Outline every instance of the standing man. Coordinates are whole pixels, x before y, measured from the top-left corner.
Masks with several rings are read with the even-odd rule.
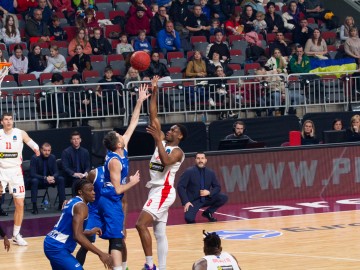
[[[23,174],[21,166],[22,162],[22,151],[24,142],[35,152],[36,156],[40,156],[39,147],[29,136],[26,132],[17,128],[14,128],[14,123],[12,114],[7,112],[2,115],[1,122],[3,129],[0,129],[0,154],[2,158],[0,160],[0,180],[4,189],[9,185],[9,191],[13,196],[15,206],[13,235],[12,239],[13,243],[22,246],[28,245],[28,243],[24,240],[20,234],[21,225],[23,220],[24,210],[25,187],[24,182]]]
[[[75,195],[74,190],[74,184],[76,180],[81,179],[86,179],[87,175],[91,168],[90,165],[90,155],[88,150],[80,146],[81,142],[81,136],[78,131],[74,131],[71,135],[71,146],[65,149],[62,153],[61,159],[63,168],[67,176],[68,180],[72,185],[72,189],[73,195]]]
[[[138,123],[140,112],[144,101],[150,96],[147,85],[141,85],[139,89],[139,96],[135,107],[132,113],[132,117],[129,125],[123,136],[113,131],[111,131],[105,135],[103,142],[108,152],[105,159],[104,170],[104,185],[101,190],[101,194],[98,205],[98,210],[103,226],[103,233],[101,237],[109,240],[109,252],[113,258],[114,270],[127,270],[123,268],[122,252],[124,248],[123,244],[125,223],[124,207],[122,201],[125,192],[139,183],[140,179],[139,170],[134,175],[129,177],[130,182],[126,183],[126,179],[128,175],[129,166],[127,146],[134,131]]]
[[[248,136],[244,134],[244,133],[246,129],[245,124],[243,121],[236,121],[233,125],[233,133],[226,136],[225,139],[226,140],[243,139],[248,139],[249,141],[249,143],[253,143],[257,142],[253,140]]]
[[[211,233],[206,233],[204,230],[203,233],[205,235],[204,242],[204,248],[203,248],[205,256],[193,264],[192,270],[197,270],[218,269],[226,269],[241,270],[235,257],[227,252],[222,252],[221,240],[219,236],[215,232]]]
[[[31,200],[33,204],[33,209],[32,214],[38,214],[37,203],[37,198],[39,182],[40,184],[45,187],[57,185],[59,200],[58,210],[62,209],[63,202],[65,201],[65,181],[63,177],[59,173],[56,161],[56,157],[51,153],[51,145],[45,141],[41,147],[40,151],[42,155],[38,156],[32,156],[30,163],[31,189]]]
[[[211,222],[215,222],[218,220],[213,217],[213,213],[220,207],[224,205],[228,200],[228,196],[220,192],[221,188],[216,177],[215,173],[211,170],[205,167],[207,162],[206,155],[202,152],[198,152],[195,157],[195,166],[190,167],[182,174],[179,182],[177,188],[183,207],[184,205],[185,219],[186,223],[195,223],[196,215],[200,208],[204,207],[208,207],[202,214],[202,216],[207,218]]]
[[[165,137],[161,129],[161,125],[157,116],[158,86],[159,77],[155,75],[152,81],[152,95],[150,103],[150,121],[151,125],[147,128],[147,132],[151,134],[154,138],[156,147],[153,155],[150,161],[150,176],[151,180],[145,186],[150,189],[147,201],[145,203],[137,221],[136,225],[142,244],[145,255],[146,262],[144,268],[146,270],[152,270],[157,269],[153,262],[152,253],[152,240],[148,227],[153,226],[155,236],[157,243],[157,250],[159,266],[160,270],[166,270],[166,258],[168,251],[168,243],[166,233],[166,226],[168,215],[168,210],[174,202],[176,198],[176,192],[174,186],[175,175],[185,158],[185,155],[178,145],[181,141],[185,139],[187,135],[186,127],[180,124],[173,125]]]

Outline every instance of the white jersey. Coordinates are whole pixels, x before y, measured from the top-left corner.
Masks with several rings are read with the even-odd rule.
[[[219,257],[214,255],[210,255],[202,257],[207,260],[207,270],[240,270],[240,269],[236,261],[233,256],[226,252],[222,252]]]
[[[181,161],[177,162],[174,164],[168,166],[164,166],[161,162],[157,146],[155,151],[151,158],[149,166],[150,166],[150,176],[151,180],[146,184],[146,187],[151,188],[151,187],[169,185],[173,186],[174,184],[175,176],[186,156],[183,154]],[[181,149],[177,146],[166,146],[166,142],[164,140],[163,143],[166,153],[169,154],[175,149]]]
[[[22,162],[23,139],[22,134],[22,130],[15,128],[13,128],[10,134],[5,134],[4,129],[0,129],[0,168],[10,168],[18,166],[21,166]]]

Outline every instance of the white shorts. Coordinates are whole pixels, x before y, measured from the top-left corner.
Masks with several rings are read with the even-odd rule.
[[[19,167],[0,169],[0,180],[2,184],[3,188],[3,193],[5,193],[5,189],[8,184],[9,192],[9,193],[14,195],[13,196],[16,198],[25,198],[25,189],[23,173],[21,168],[19,165]]]
[[[174,187],[171,186],[167,187],[162,186],[158,187],[154,187],[150,189],[147,201],[146,202],[143,207],[143,210],[151,214],[155,221],[165,222],[166,224],[168,217],[168,211],[170,207],[174,202],[176,198],[176,191]]]

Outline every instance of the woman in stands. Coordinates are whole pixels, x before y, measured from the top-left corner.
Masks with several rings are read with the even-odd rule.
[[[267,5],[267,12],[265,16],[265,20],[268,28],[267,31],[267,33],[275,33],[279,32],[284,33],[285,31],[284,24],[283,20],[281,16],[274,11],[276,11],[274,2],[268,2]]]
[[[81,73],[85,70],[92,70],[91,61],[90,57],[88,54],[84,53],[84,49],[82,45],[77,45],[76,48],[76,55],[74,55],[68,63],[68,68],[73,69],[73,71],[80,73]]]
[[[213,77],[216,76],[216,68],[220,65],[223,69],[226,76],[230,76],[233,74],[233,70],[232,69],[228,67],[228,65],[225,61],[221,60],[220,59],[220,55],[218,51],[215,51],[214,50],[212,59],[207,62],[206,70],[209,77]]]
[[[44,73],[48,73],[61,72],[67,71],[67,65],[65,57],[59,53],[59,49],[56,45],[52,45],[50,48],[50,56],[47,57],[47,66],[45,70],[44,69]]]
[[[90,8],[87,8],[85,11],[85,16],[84,21],[88,36],[90,38],[94,36],[94,29],[99,27],[99,24],[97,19],[95,15],[95,10]]]
[[[41,53],[41,47],[38,45],[34,45],[32,50],[28,55],[28,62],[29,60],[28,67],[28,72],[35,75],[37,79],[39,78],[41,73],[43,73],[46,67],[47,63],[47,57]]]
[[[284,22],[284,26],[286,30],[290,32],[294,30],[295,30],[296,26],[300,26],[300,21],[305,17],[303,13],[299,11],[296,1],[290,1],[288,4],[288,11],[282,14],[282,18]]]
[[[350,57],[354,58],[357,64],[359,64],[360,62],[360,39],[358,35],[358,30],[356,27],[352,27],[349,31],[349,38],[345,41],[344,48],[346,54]]]
[[[74,56],[76,53],[76,49],[77,45],[82,45],[83,49],[83,53],[88,54],[88,55],[92,54],[92,48],[88,38],[88,36],[86,36],[86,32],[84,28],[80,28],[78,31],[77,35],[70,41],[68,48],[68,53],[70,56]]]
[[[313,34],[312,38],[309,38],[305,45],[304,51],[307,56],[312,57],[316,57],[320,59],[327,59],[327,52],[328,54],[326,41],[321,37],[321,33],[319,29],[315,28],[313,32]]]
[[[346,137],[348,142],[351,142],[360,141],[360,115],[357,115],[357,114],[353,116],[350,121],[350,126],[346,131]]]
[[[3,51],[1,49],[0,52],[0,62],[9,62],[5,59]]]
[[[319,144],[319,140],[316,138],[315,133],[315,127],[313,121],[309,120],[306,120],[303,124],[302,130],[301,133],[301,145],[306,145]]]
[[[288,63],[284,57],[282,55],[280,49],[276,48],[275,48],[273,52],[273,54],[268,60],[265,65],[265,69],[269,71],[273,70],[274,72],[279,74],[282,73],[287,73],[287,67]]]
[[[14,48],[13,55],[9,58],[9,62],[12,64],[9,69],[9,74],[13,75],[16,80],[18,79],[18,75],[21,74],[26,74],[28,71],[28,59],[27,57],[23,55],[23,49],[21,45],[19,44],[18,44],[14,46]]]
[[[241,23],[244,27],[244,31],[245,33],[249,32],[254,31],[254,27],[253,22],[256,18],[256,13],[251,5],[246,5],[242,13],[241,18]]]
[[[351,28],[356,27],[353,17],[349,16],[348,15],[345,19],[344,23],[340,28],[340,39],[343,43],[344,42],[350,37],[350,30]]]
[[[343,123],[341,119],[337,118],[335,118],[332,124],[332,130],[340,131],[343,130]]]
[[[141,84],[134,84],[136,83],[129,84],[130,82],[134,82],[141,81],[141,78],[138,71],[135,69],[131,67],[128,70],[128,71],[125,76],[124,86],[127,88],[135,86],[139,86]],[[137,96],[135,92],[131,91],[130,94],[130,98],[129,102],[133,103],[131,104],[136,104],[136,102]]]
[[[11,15],[7,15],[5,21],[5,25],[1,30],[1,38],[7,46],[11,45],[12,44],[20,43],[21,42],[20,33],[18,29],[16,28],[15,23],[14,17]]]
[[[201,52],[197,50],[196,50],[192,59],[188,61],[188,63],[186,69],[186,73],[185,73],[187,78],[197,78],[206,77],[207,75],[206,67],[206,63],[202,58]]]
[[[236,13],[232,14],[230,18],[225,23],[226,34],[229,36],[230,35],[240,35],[244,33],[244,27],[241,23],[241,18],[239,13],[235,12]]]

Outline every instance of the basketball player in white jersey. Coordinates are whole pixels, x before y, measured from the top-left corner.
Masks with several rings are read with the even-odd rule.
[[[205,236],[204,241],[204,250],[205,256],[193,264],[192,270],[241,270],[235,257],[230,254],[226,252],[222,252],[221,241],[220,237],[214,232],[212,233],[206,233],[204,230],[203,232]]]
[[[39,147],[29,136],[25,131],[13,127],[13,117],[11,113],[4,113],[1,119],[1,123],[4,129],[0,129],[0,180],[4,188],[4,192],[7,185],[9,189],[9,193],[13,195],[15,208],[14,217],[14,226],[12,239],[13,243],[22,246],[28,245],[27,243],[20,234],[21,225],[23,220],[24,210],[25,187],[22,169],[21,167],[22,163],[22,155],[23,145],[24,141],[35,153],[38,157],[40,154]]]
[[[148,198],[137,221],[136,226],[141,240],[146,262],[144,266],[144,270],[152,270],[157,269],[153,261],[152,254],[152,240],[148,227],[152,225],[154,230],[154,234],[157,242],[158,265],[160,270],[166,270],[166,258],[168,250],[168,245],[166,233],[166,226],[168,215],[168,210],[175,200],[176,196],[174,185],[175,174],[184,160],[185,155],[178,145],[180,141],[184,140],[187,134],[186,128],[180,124],[173,125],[169,131],[164,135],[161,130],[161,125],[157,115],[158,88],[157,84],[160,77],[156,76],[152,79],[152,94],[150,104],[150,125],[146,130],[154,137],[156,149],[150,161],[150,175],[151,179],[145,186],[150,189]]]

